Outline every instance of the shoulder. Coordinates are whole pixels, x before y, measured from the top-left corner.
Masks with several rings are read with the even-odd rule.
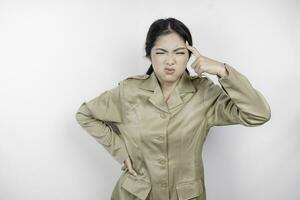
[[[222,92],[222,88],[209,77],[210,76],[204,75],[199,76],[197,75],[193,75],[195,76],[190,76],[190,79],[193,83],[197,89],[201,94],[204,94],[204,96],[209,97],[213,96],[217,96]]]
[[[136,75],[132,75],[125,78],[120,81],[121,82],[131,82],[137,80],[144,80],[149,78],[151,76],[147,74],[138,74]]]
[[[150,75],[146,74],[138,74],[140,75],[135,75],[129,76],[126,78],[124,79],[127,80],[132,80],[133,79],[138,80],[142,80],[146,79],[150,77]]]
[[[222,87],[217,83],[213,81],[210,77],[206,76],[203,83],[203,88],[205,99],[214,99],[220,95],[220,94],[224,92],[223,91]]]
[[[192,82],[198,90],[202,89],[202,90],[206,88],[214,82],[208,77],[204,75],[198,76],[200,75],[190,75],[189,77]]]
[[[132,75],[127,77],[120,81],[120,83],[125,84],[138,84],[142,81],[147,79],[151,76],[147,74],[138,74],[136,75]]]
[[[120,81],[119,81],[118,85],[119,84],[123,90],[124,90],[128,89],[132,91],[133,90],[137,89],[138,87],[141,83],[143,81],[149,78],[151,76],[147,74],[138,74],[136,75],[132,75],[125,78]]]

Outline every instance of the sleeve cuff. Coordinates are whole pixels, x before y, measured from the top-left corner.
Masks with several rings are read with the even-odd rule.
[[[224,63],[224,65],[226,69],[228,72],[229,73],[225,76],[221,77],[218,78],[218,80],[221,84],[226,82],[229,81],[234,81],[236,78],[237,73],[240,74],[234,69],[235,68],[226,63]]]
[[[227,70],[228,74],[227,75],[222,77],[218,75],[216,76],[218,76],[218,80],[222,80],[228,78],[228,75],[229,77],[232,73],[232,67],[225,63],[223,63],[226,70]]]

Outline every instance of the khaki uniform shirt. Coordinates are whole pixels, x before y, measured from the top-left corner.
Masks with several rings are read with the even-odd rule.
[[[247,78],[230,65],[224,64],[230,74],[224,77],[217,77],[220,85],[216,84],[207,76],[189,76],[185,70],[166,104],[165,99],[154,71],[151,75],[139,75],[131,76],[119,82],[117,86],[102,93],[93,99],[83,102],[76,113],[76,118],[79,124],[105,148],[115,160],[122,164],[125,159],[130,157],[133,164],[133,169],[137,172],[137,176],[131,175],[127,169],[122,172],[111,194],[111,200],[185,200],[189,199],[200,200],[206,199],[202,153],[203,144],[211,127],[224,125],[239,124],[250,127],[261,125],[270,120],[271,112],[268,103],[259,91],[253,88]]]

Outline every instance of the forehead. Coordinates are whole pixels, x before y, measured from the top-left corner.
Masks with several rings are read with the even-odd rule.
[[[153,46],[157,47],[170,48],[175,48],[179,46],[185,46],[185,42],[178,34],[174,33],[169,33],[171,34],[163,35],[159,36],[155,42],[155,45]]]

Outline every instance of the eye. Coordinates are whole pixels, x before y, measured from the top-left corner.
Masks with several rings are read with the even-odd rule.
[[[162,52],[158,52],[155,54],[164,54]]]
[[[176,54],[186,54],[183,52],[179,52]]]

